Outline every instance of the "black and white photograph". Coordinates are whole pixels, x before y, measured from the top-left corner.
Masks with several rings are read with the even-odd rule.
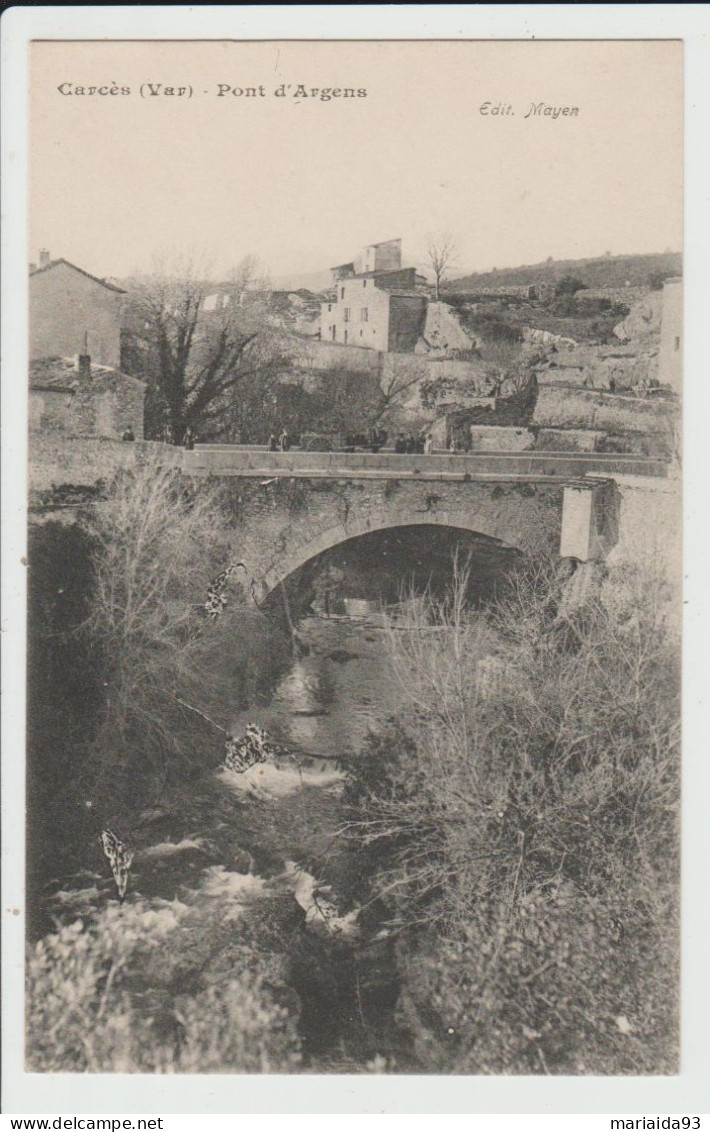
[[[176,40],[38,38],[29,47],[28,196],[27,332],[27,576],[24,1065],[27,1074],[665,1078],[680,1073],[683,256],[683,44],[680,39]]]

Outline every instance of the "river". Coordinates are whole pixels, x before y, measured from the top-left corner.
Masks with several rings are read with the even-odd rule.
[[[305,1069],[316,1072],[365,1070],[374,1061],[395,1072],[416,1069],[396,1021],[398,986],[393,950],[387,934],[352,902],[357,864],[339,833],[343,823],[339,758],[356,755],[368,735],[402,707],[402,696],[389,659],[385,624],[396,625],[406,590],[408,600],[421,600],[423,592],[443,593],[451,578],[453,551],[471,554],[471,600],[486,601],[512,555],[495,544],[453,532],[419,528],[354,541],[322,556],[305,581],[297,579],[276,599],[269,614],[293,640],[293,659],[285,670],[266,682],[267,691],[240,706],[231,723],[235,734],[242,734],[248,721],[262,725],[293,754],[239,776],[222,768],[203,772],[195,780],[173,786],[155,809],[141,815],[125,908],[135,914],[171,915],[175,921],[163,985],[136,971],[133,991],[148,1012],[169,1014],[170,995],[206,978],[217,982],[230,976],[233,940],[224,925],[246,915],[256,926],[252,937],[269,955],[279,979],[297,995]],[[89,918],[116,898],[106,863],[95,856],[85,869],[47,884],[43,898],[46,912],[57,923]],[[327,600],[312,579],[335,578]]]

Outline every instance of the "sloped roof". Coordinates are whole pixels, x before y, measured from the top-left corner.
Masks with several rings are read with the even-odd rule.
[[[62,392],[71,392],[77,389],[80,383],[78,358],[47,357],[32,359],[29,366],[29,384],[31,389]],[[91,362],[91,379],[96,382],[97,389],[102,378],[108,385],[118,382],[132,382],[142,385],[146,384],[139,379],[108,366],[97,364]]]
[[[43,266],[36,268],[29,273],[31,277],[48,271],[60,265],[64,265],[79,273],[110,290],[122,294],[128,293],[124,289],[103,279],[94,276],[63,258],[59,258],[51,261]]]
[[[412,266],[402,266],[395,268],[381,269],[374,269],[363,272],[358,272],[353,278],[357,279],[372,278],[376,280],[381,279],[385,281],[388,277],[395,276],[400,276],[406,273],[416,278],[416,269]]]

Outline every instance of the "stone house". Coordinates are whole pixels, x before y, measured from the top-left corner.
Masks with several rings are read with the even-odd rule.
[[[53,357],[31,359],[29,389],[29,424],[32,431],[47,431],[72,436],[96,436],[120,439],[125,429],[132,428],[136,440],[143,439],[145,383],[108,366],[93,364],[88,354],[72,358]]]
[[[383,352],[413,352],[423,330],[428,299],[417,288],[423,282],[414,268],[402,268],[401,239],[396,239],[366,247],[358,261],[333,268],[334,297],[321,305],[321,340],[343,345],[358,346]]]
[[[41,252],[39,266],[31,265],[29,283],[30,358],[63,358],[89,354],[97,365],[119,368],[121,364],[121,335],[123,301],[126,292],[115,284],[93,276],[63,258],[52,260],[46,250]]]

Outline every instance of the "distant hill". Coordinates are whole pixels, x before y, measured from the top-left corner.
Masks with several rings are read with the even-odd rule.
[[[643,255],[606,256],[589,259],[551,260],[536,264],[472,274],[446,282],[445,289],[452,292],[463,293],[468,291],[540,283],[554,284],[564,275],[571,274],[577,277],[589,288],[611,288],[648,286],[655,275],[678,275],[682,273],[682,253],[677,251]]]
[[[315,293],[319,293],[329,288],[331,284],[331,273],[329,269],[321,272],[297,273],[271,277],[271,283],[274,289],[290,291],[306,290]]]

